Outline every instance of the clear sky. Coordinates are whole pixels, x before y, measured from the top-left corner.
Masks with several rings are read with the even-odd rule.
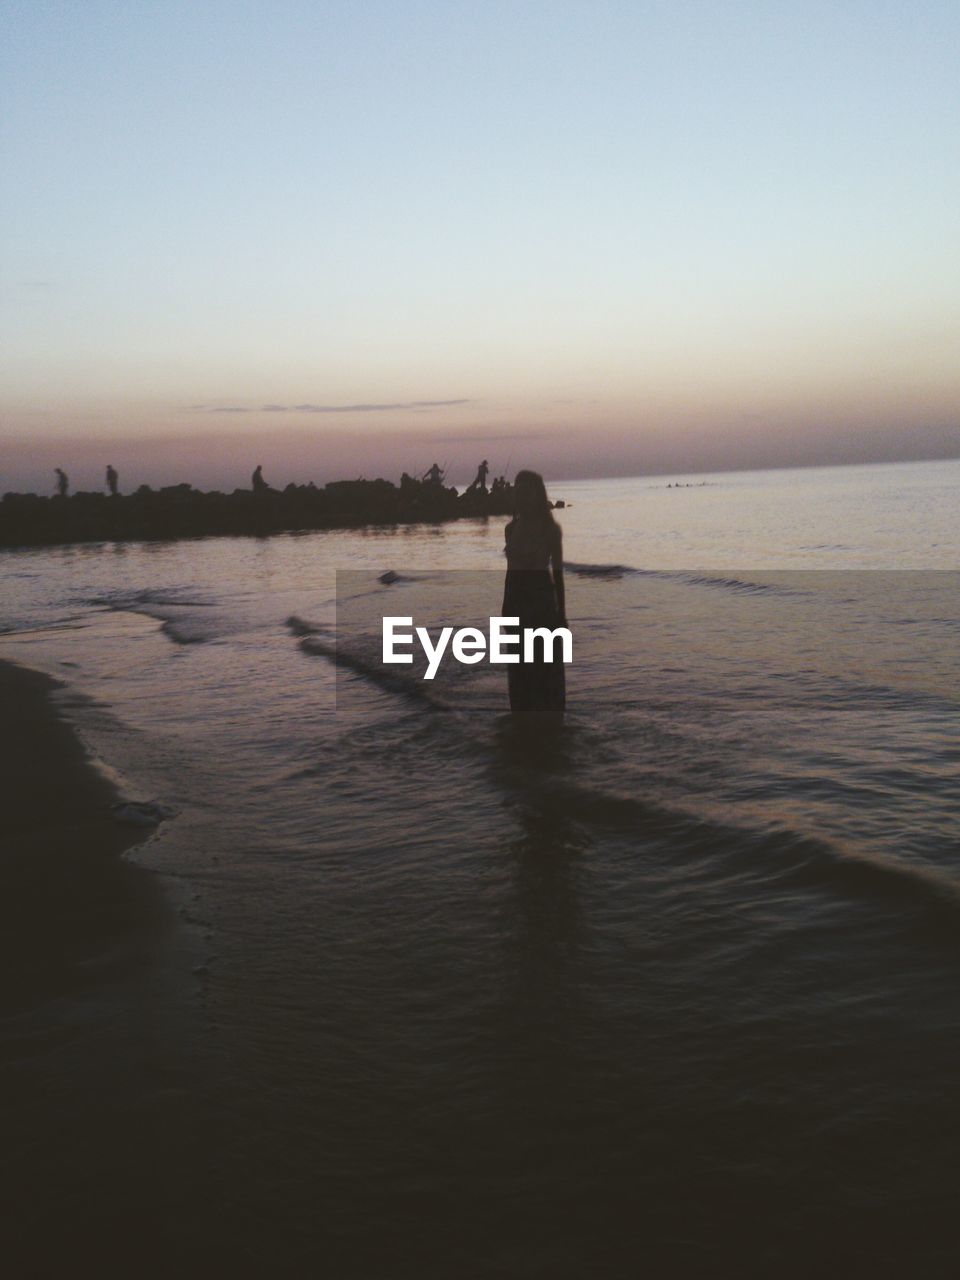
[[[496,0],[1,0],[0,488],[48,485],[55,460],[79,483],[99,484],[105,460],[156,481],[240,482],[260,460],[272,482],[428,466],[435,454],[467,479],[479,455],[564,476],[960,454],[960,7],[955,0],[798,0],[794,1]]]

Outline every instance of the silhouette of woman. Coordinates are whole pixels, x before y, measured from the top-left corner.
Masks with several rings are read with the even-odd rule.
[[[502,616],[519,617],[521,628],[566,626],[561,529],[553,517],[542,477],[537,472],[522,470],[516,476],[514,485],[515,515],[505,528],[505,552],[507,563]],[[530,662],[521,661],[507,667],[511,712],[514,718],[561,724],[565,707],[565,667],[561,661],[545,662],[539,643],[536,658]]]

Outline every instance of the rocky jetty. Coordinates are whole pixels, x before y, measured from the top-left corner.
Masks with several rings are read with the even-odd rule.
[[[229,494],[200,491],[185,483],[154,490],[145,485],[129,495],[78,492],[68,497],[7,493],[0,504],[0,548],[109,541],[164,540],[210,536],[266,536],[274,533],[417,522],[435,522],[512,513],[513,491],[510,485],[491,491],[473,488],[458,496],[457,489],[405,478],[399,487],[383,479],[332,482],[323,487],[289,484],[283,489],[239,489]]]

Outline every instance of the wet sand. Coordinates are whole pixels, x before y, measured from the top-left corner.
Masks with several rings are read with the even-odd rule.
[[[175,914],[150,873],[122,859],[122,853],[150,833],[118,824],[111,809],[118,796],[48,699],[57,683],[45,676],[0,662],[0,704],[4,709],[4,746],[0,785],[0,1124],[4,1143],[2,1201],[4,1272],[12,1276],[54,1276],[68,1270],[100,1275],[159,1274],[183,1251],[168,1231],[178,1221],[186,1226],[184,1210],[192,1179],[185,1175],[193,1162],[195,1105],[175,1047],[157,1015],[157,961],[171,937]]]
[[[3,818],[0,827],[0,953],[4,961],[0,978],[0,1000],[6,1012],[30,1009],[42,1001],[82,992],[113,968],[129,966],[143,947],[145,931],[152,934],[161,923],[162,904],[148,876],[119,857],[124,850],[145,839],[145,830],[117,823],[111,808],[118,798],[112,785],[93,765],[72,729],[58,717],[48,697],[57,682],[39,673],[0,663],[0,702],[4,709],[4,763],[0,779]]]

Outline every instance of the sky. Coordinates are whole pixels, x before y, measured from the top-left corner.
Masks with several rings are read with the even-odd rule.
[[[58,464],[81,486],[101,486],[105,462],[146,483],[244,484],[257,461],[273,483],[423,470],[436,459],[464,482],[484,456],[496,472],[528,465],[561,478],[960,456],[960,7],[953,1],[534,0],[0,0],[0,489],[49,489]]]

